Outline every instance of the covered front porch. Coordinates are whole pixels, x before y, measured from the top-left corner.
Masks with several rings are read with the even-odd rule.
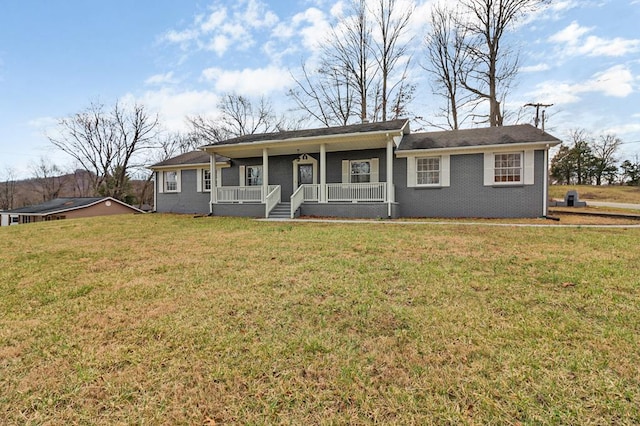
[[[285,208],[290,219],[299,215],[351,216],[350,211],[370,210],[369,217],[389,217],[393,215],[395,196],[393,177],[394,155],[395,149],[408,129],[406,120],[391,122],[346,126],[342,128],[283,132],[264,135],[246,135],[202,148],[214,158],[216,154],[229,158],[232,166],[226,170],[221,184],[214,181],[217,177],[215,161],[210,162],[212,183],[210,207],[212,215],[224,215],[269,217],[275,209],[281,214]]]

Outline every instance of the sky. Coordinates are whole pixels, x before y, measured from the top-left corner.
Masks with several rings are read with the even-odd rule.
[[[57,121],[87,108],[92,101],[111,106],[117,101],[136,101],[157,114],[166,130],[187,130],[185,116],[215,114],[220,96],[230,92],[254,99],[265,96],[279,112],[290,113],[293,104],[284,94],[295,85],[290,75],[298,73],[302,62],[313,62],[333,22],[346,9],[343,0],[108,0],[0,0],[0,182],[10,173],[19,178],[33,177],[33,167],[43,159],[69,169],[73,167],[71,159],[53,148],[46,135],[54,133]],[[595,137],[611,132],[623,140],[618,158],[634,160],[640,150],[640,0],[552,0],[551,5],[518,25],[508,39],[519,51],[521,67],[516,84],[505,101],[507,109],[518,112],[525,103],[554,104],[547,111],[546,130],[568,143],[571,130],[584,129]],[[418,88],[409,109],[416,116],[431,117],[441,100],[432,95],[427,74],[419,65],[425,64],[421,41],[428,30],[428,12],[434,0],[416,0],[410,27],[412,38],[412,80]],[[518,122],[532,122],[534,109],[525,109]]]

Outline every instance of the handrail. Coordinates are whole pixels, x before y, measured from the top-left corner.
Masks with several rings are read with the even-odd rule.
[[[280,185],[269,185],[269,192],[265,198],[265,217],[268,218],[271,211],[275,206],[281,202],[281,189]]]
[[[293,193],[290,198],[290,218],[293,219],[296,211],[301,205],[305,200],[304,195],[304,185],[300,185]]]

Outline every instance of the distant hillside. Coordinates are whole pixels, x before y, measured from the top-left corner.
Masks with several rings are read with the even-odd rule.
[[[92,173],[85,170],[78,169],[71,173],[43,178],[35,178],[6,182],[0,182],[0,210],[12,209],[44,202],[59,197],[89,197],[99,195],[94,193],[91,188]],[[138,180],[132,180],[130,193],[127,202],[137,206],[153,203],[153,193],[149,182]],[[146,185],[147,190],[143,191]]]

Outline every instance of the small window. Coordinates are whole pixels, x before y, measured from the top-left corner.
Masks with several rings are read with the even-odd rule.
[[[416,173],[417,171],[416,181],[417,185],[440,185],[440,178],[441,172],[440,157],[430,157],[426,158],[416,158]]]
[[[522,153],[505,153],[503,154],[494,154],[494,183],[520,183],[522,175]]]
[[[168,192],[177,192],[178,189],[177,184],[177,172],[175,171],[167,171],[169,172],[165,172],[165,191]]]
[[[210,191],[211,189],[211,171],[208,169],[203,169],[202,178],[202,187],[204,191]]]
[[[262,185],[263,182],[262,177],[262,166],[246,166],[246,186],[257,186]]]
[[[366,183],[371,182],[371,160],[354,160],[350,162],[350,183]]]

